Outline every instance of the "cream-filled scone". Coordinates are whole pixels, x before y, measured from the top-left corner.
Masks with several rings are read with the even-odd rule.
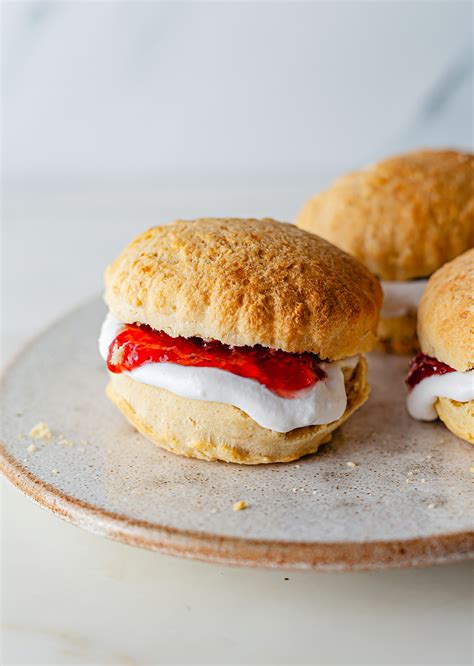
[[[407,381],[409,391],[407,402],[408,412],[416,419],[430,421],[439,417],[454,434],[474,444],[474,248],[444,266],[431,277],[420,302],[418,314],[418,334],[422,351],[411,361]]]
[[[323,237],[354,256],[363,263],[382,280],[384,299],[378,332],[381,348],[398,353],[410,353],[419,349],[416,333],[417,306],[430,275],[444,264],[472,247],[474,243],[474,158],[472,154],[450,151],[423,150],[409,153],[381,161],[362,170],[342,176],[329,189],[313,198],[303,207],[296,221],[299,227]]]
[[[367,399],[368,391],[366,362],[361,354],[373,348],[382,296],[378,280],[353,258],[322,239],[289,225],[269,220],[201,219],[152,228],[134,239],[106,270],[105,298],[109,310],[100,335],[99,348],[110,372],[107,394],[138,430],[157,444],[178,454],[200,458],[250,464],[289,461],[314,451]]]

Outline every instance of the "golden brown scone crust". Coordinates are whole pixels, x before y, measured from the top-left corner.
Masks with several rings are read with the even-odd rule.
[[[474,248],[441,268],[431,277],[420,301],[418,312],[418,335],[422,352],[447,364],[458,371],[464,372],[474,367]]]
[[[296,221],[298,226],[329,240],[358,259],[377,275],[386,280],[407,280],[431,275],[437,268],[474,246],[474,155],[451,150],[423,150],[405,154],[376,163],[363,170],[347,174],[335,181],[329,189],[310,200],[301,211]]]
[[[260,345],[292,352],[312,352],[324,359],[339,359],[370,350],[375,344],[375,334],[382,297],[380,285],[367,269],[330,243],[290,225],[271,220],[201,219],[193,221],[178,221],[166,226],[155,227],[139,235],[106,270],[105,299],[115,317],[126,323],[143,323],[174,336],[196,336],[206,339],[216,339],[230,345]]]
[[[399,317],[381,318],[378,327],[378,340],[377,349],[390,353],[403,354],[401,355],[414,354],[419,350],[419,345],[417,335],[417,319],[416,314],[412,313]]]
[[[159,446],[175,453],[189,457],[246,464],[254,464],[292,461],[317,450],[320,445],[330,440],[333,431],[343,423],[367,398],[369,391],[367,380],[367,364],[362,357],[355,369],[346,380],[348,403],[345,413],[338,421],[325,425],[300,428],[286,433],[280,433],[263,428],[238,408],[226,404],[182,398],[168,391],[137,382],[125,374],[111,374],[106,394],[123,413],[131,424],[145,436]]]
[[[474,400],[464,403],[444,398],[439,398],[435,405],[436,410],[440,418],[444,423],[448,429],[460,438],[474,445]]]

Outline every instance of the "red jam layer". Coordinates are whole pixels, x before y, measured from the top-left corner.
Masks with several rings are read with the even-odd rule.
[[[257,345],[253,347],[232,347],[215,340],[205,341],[199,338],[172,337],[163,332],[156,331],[145,325],[126,325],[110,346],[107,361],[108,370],[115,373],[132,370],[147,363],[159,363],[168,362],[185,366],[218,368],[257,381],[281,397],[290,397],[296,392],[309,387],[326,377],[324,370],[318,365],[319,359],[311,353],[294,354]]]
[[[434,375],[442,375],[450,372],[454,372],[455,370],[449,366],[439,361],[435,358],[427,356],[420,352],[410,361],[409,370],[405,382],[411,390],[412,390],[419,382],[428,377]]]

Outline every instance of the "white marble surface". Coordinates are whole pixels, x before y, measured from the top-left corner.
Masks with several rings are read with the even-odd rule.
[[[294,172],[331,163],[353,167],[414,145],[472,145],[472,2],[468,0],[408,2],[332,1],[296,2],[24,2],[20,0],[3,4],[3,115],[8,131],[4,133],[4,165],[10,179],[83,175],[99,179],[162,173],[242,171],[247,172]]]
[[[293,663],[346,664],[469,664],[472,657],[472,565],[466,564],[428,569],[359,574],[309,574],[237,569],[179,560],[129,547],[86,533],[42,510],[2,481],[2,664],[275,664]],[[51,320],[99,291],[103,266],[134,233],[152,222],[201,213],[269,214],[290,219],[310,184],[303,182],[296,187],[184,188],[124,189],[47,192],[7,192],[3,232],[3,340],[4,360]],[[329,177],[323,173],[313,181],[322,184]]]

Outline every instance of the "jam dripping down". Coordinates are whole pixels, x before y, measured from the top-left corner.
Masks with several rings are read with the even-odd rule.
[[[114,373],[129,371],[148,363],[172,363],[184,366],[218,368],[240,376],[258,381],[267,388],[281,397],[290,398],[298,391],[313,386],[317,381],[326,379],[326,374],[320,366],[318,357],[310,353],[295,354],[268,348],[259,345],[253,346],[232,347],[215,340],[208,341],[195,337],[191,338],[173,337],[144,325],[126,325],[110,345],[107,363],[108,369]]]
[[[436,358],[430,357],[420,352],[410,361],[409,369],[405,382],[410,389],[411,390],[422,380],[433,375],[441,375],[455,371],[453,368],[439,361]]]

